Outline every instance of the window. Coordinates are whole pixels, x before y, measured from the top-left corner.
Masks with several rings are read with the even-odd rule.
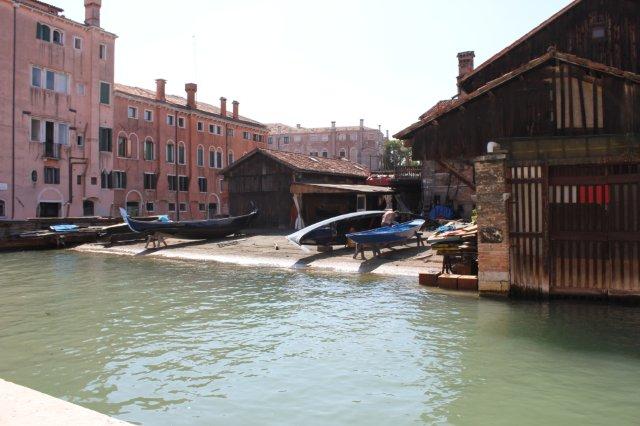
[[[154,160],[154,144],[152,140],[147,139],[144,143],[144,158],[146,161],[150,161]]]
[[[35,142],[39,142],[43,141],[42,137],[41,136],[41,121],[38,119],[33,119],[32,117],[31,122],[31,135],[30,139]]]
[[[322,151],[322,157],[324,158],[328,158],[328,152],[326,151]]]
[[[197,124],[197,131],[199,132],[203,132],[204,130],[204,123],[200,121],[198,121]]]
[[[234,137],[235,134],[234,129],[227,129],[227,136],[232,137]]]
[[[172,142],[167,144],[166,153],[166,161],[169,163],[174,163],[175,161],[175,146]]]
[[[310,156],[314,157],[318,157],[318,152],[316,151],[312,151],[311,153],[310,151]]]
[[[283,137],[283,141],[285,144],[289,144],[289,138],[290,140],[289,136],[285,136]]]
[[[207,211],[206,206],[207,205],[203,203],[199,203],[198,205],[199,211],[203,212]]]
[[[36,38],[47,42],[50,42],[51,38],[51,30],[49,26],[39,23],[37,23],[36,36]]]
[[[179,208],[180,206],[180,212],[186,212],[187,210],[187,204],[185,203],[180,203]]]
[[[172,115],[167,115],[166,121],[167,125],[172,126],[176,125],[175,124],[175,117]]]
[[[216,151],[216,167],[220,169],[223,168],[223,155],[222,151]]]
[[[345,158],[346,156],[346,150],[344,149],[340,149],[340,150],[339,154],[340,158]]]
[[[212,124],[211,123],[208,127],[209,129],[209,133],[211,134],[215,134],[216,132],[216,126]]]
[[[302,136],[298,135],[296,135],[296,137],[295,135],[293,139],[294,141],[295,142],[301,142],[302,140]]]
[[[33,87],[42,87],[42,71],[40,68],[36,67],[32,67],[32,83],[31,83]]]
[[[234,153],[231,151],[229,151],[228,154],[228,160],[227,164],[230,165],[232,165],[234,162]]]
[[[222,135],[223,131],[223,130],[222,126],[216,126],[216,134],[218,135]]]
[[[112,173],[113,187],[115,189],[125,189],[127,184],[126,173],[127,172],[119,171],[113,171]]]
[[[135,107],[129,106],[127,110],[127,112],[128,118],[133,119],[137,119],[138,117],[138,109]]]
[[[201,146],[200,145],[197,149],[197,166],[199,167],[203,167],[204,165],[204,148]]]
[[[82,175],[77,175],[77,185],[82,185]]]
[[[146,204],[146,208],[147,212],[154,212],[155,210],[155,204],[152,202],[147,202]]]
[[[60,45],[63,45],[64,43],[64,34],[59,30],[54,30],[52,39],[53,43]]]
[[[177,177],[174,175],[168,175],[168,187],[169,191],[176,191],[177,189]]]
[[[258,142],[262,142],[263,140],[263,136],[258,134],[254,134],[253,137],[253,141]]]
[[[198,184],[199,192],[206,193],[207,191],[207,178],[203,177],[199,177],[198,180]]]
[[[154,121],[153,120],[153,111],[149,110],[145,110],[144,113],[144,120],[150,122]]]
[[[103,60],[106,60],[107,56],[107,45],[105,44],[100,44],[99,49],[99,58]]]
[[[96,184],[97,186],[97,177],[91,177],[91,185],[95,186]]]
[[[47,184],[60,184],[60,170],[59,168],[49,167],[45,167],[44,170],[44,183]]]
[[[78,95],[83,96],[85,95],[85,85],[81,83],[77,83],[76,87],[76,91]]]
[[[326,142],[328,142],[329,138],[329,135],[325,134],[321,136],[321,141]]]
[[[186,165],[185,147],[183,143],[179,143],[178,146],[178,164],[184,165],[185,163]]]
[[[77,50],[82,50],[82,38],[76,37],[74,37],[74,48]]]
[[[251,135],[250,133],[245,131],[244,133],[243,131],[243,138],[246,140],[251,140]]]
[[[155,190],[157,187],[157,178],[156,174],[152,173],[144,173],[143,177],[144,181],[144,189],[147,190]]]
[[[5,202],[4,200],[0,200],[0,217],[4,217],[6,216],[5,207]]]
[[[112,173],[110,173],[106,171],[102,171],[101,176],[101,188],[104,189],[108,189],[113,188],[112,181]]]
[[[338,141],[346,141],[346,134],[342,133],[338,134],[338,138],[337,136]]]
[[[358,134],[356,133],[351,133],[349,137],[350,141],[357,141],[358,139]]]
[[[273,143],[273,137],[271,136],[269,137],[268,138],[268,144],[272,145]]]
[[[112,152],[112,128],[105,128],[101,127],[99,130],[99,151],[106,152]]]
[[[118,157],[129,158],[130,156],[130,151],[129,147],[130,145],[128,140],[126,136],[121,136],[118,138],[117,149],[117,153]]]
[[[178,120],[178,127],[183,128],[185,128],[185,118],[183,117],[179,117]]]
[[[176,211],[176,207],[175,203],[168,203],[168,211],[170,212],[174,212]]]
[[[65,123],[58,123],[57,142],[58,144],[63,145],[69,145],[69,125]]]
[[[185,176],[179,176],[178,185],[179,183],[179,190],[183,192],[188,192],[189,188],[189,177]]]
[[[77,135],[77,140],[76,138],[77,146],[82,147],[84,146],[84,136],[82,135]]]
[[[102,104],[109,105],[110,103],[110,96],[111,86],[110,84],[105,82],[101,82],[100,85],[100,103]]]
[[[209,167],[211,168],[215,168],[216,166],[216,151],[215,151],[212,149],[210,149],[209,152]]]

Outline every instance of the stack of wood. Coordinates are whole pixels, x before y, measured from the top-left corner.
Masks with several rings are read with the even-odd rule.
[[[477,268],[477,236],[478,232],[477,225],[460,222],[450,222],[445,225],[437,229],[435,234],[430,237],[428,241],[432,249],[436,251],[438,255],[443,256],[443,273],[448,272],[453,272],[467,274],[473,273]]]

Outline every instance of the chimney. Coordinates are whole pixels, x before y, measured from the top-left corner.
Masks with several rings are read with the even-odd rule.
[[[297,129],[301,129],[301,124],[296,124]]]
[[[389,138],[389,131],[387,128],[386,133],[386,139],[388,142]]]
[[[197,107],[196,100],[197,84],[193,83],[187,83],[185,86],[185,90],[187,94],[187,107],[190,108],[194,109]]]
[[[234,100],[232,103],[233,105],[233,117],[234,119],[238,119],[239,115],[239,102]]]
[[[160,101],[164,101],[166,100],[166,96],[165,92],[166,84],[167,81],[164,79],[157,79],[156,82],[156,100]]]
[[[360,130],[364,130],[364,119],[360,119]]]
[[[226,103],[227,99],[225,97],[221,97],[220,100],[220,114],[224,117],[228,116],[227,115],[227,110]]]
[[[336,121],[332,121],[331,124],[331,128],[334,129],[336,128]]]
[[[462,91],[460,87],[460,81],[474,70],[474,61],[475,55],[474,51],[467,51],[465,52],[461,52],[457,54],[459,73],[457,78],[458,82],[459,94],[462,94]]]
[[[85,12],[85,25],[90,26],[100,27],[100,18],[101,0],[84,0]]]

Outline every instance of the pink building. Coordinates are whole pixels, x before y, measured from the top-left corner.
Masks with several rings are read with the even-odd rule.
[[[384,136],[380,129],[375,129],[364,126],[364,120],[360,119],[360,126],[337,127],[333,121],[331,127],[311,128],[305,128],[299,124],[294,127],[279,123],[269,124],[268,148],[276,150],[329,158],[345,158],[363,165],[374,171],[381,169]]]
[[[169,214],[172,218],[189,219],[202,219],[228,213],[228,196],[220,171],[229,164],[259,147],[265,147],[268,130],[263,124],[240,115],[238,102],[233,100],[231,108],[227,108],[227,100],[222,96],[219,107],[196,101],[197,85],[192,83],[185,85],[186,97],[172,96],[165,93],[166,80],[158,79],[155,91],[117,84],[115,91],[115,124],[111,149],[113,153],[113,167],[102,171],[101,185],[114,190],[114,212],[119,207],[124,207],[133,215]]]
[[[0,141],[3,153],[0,157],[0,218],[21,219],[32,217],[54,217],[96,215],[110,215],[114,192],[100,187],[100,171],[111,165],[112,155],[104,150],[105,139],[112,130],[114,102],[112,93],[114,73],[114,45],[116,36],[100,28],[100,14],[101,0],[85,0],[86,19],[82,24],[63,17],[61,9],[35,0],[0,0],[0,28],[4,29],[0,48],[0,83]]]

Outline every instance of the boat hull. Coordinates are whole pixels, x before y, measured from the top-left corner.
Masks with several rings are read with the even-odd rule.
[[[346,234],[351,232],[372,229],[380,226],[382,217],[385,211],[370,211],[353,213],[335,217],[310,226],[287,237],[287,239],[297,245],[314,246],[320,246],[343,245],[347,242]]]
[[[416,233],[421,229],[425,222],[424,220],[420,219],[401,224],[379,228],[368,231],[347,234],[346,237],[352,241],[359,244],[369,244],[373,245],[378,244],[386,244],[403,242],[414,237]]]
[[[258,214],[257,210],[247,215],[218,219],[195,221],[167,222],[168,223],[139,221],[130,218],[123,213],[123,217],[133,232],[150,234],[155,233],[163,234],[184,239],[209,239],[222,238],[231,235],[240,231],[248,226]]]

